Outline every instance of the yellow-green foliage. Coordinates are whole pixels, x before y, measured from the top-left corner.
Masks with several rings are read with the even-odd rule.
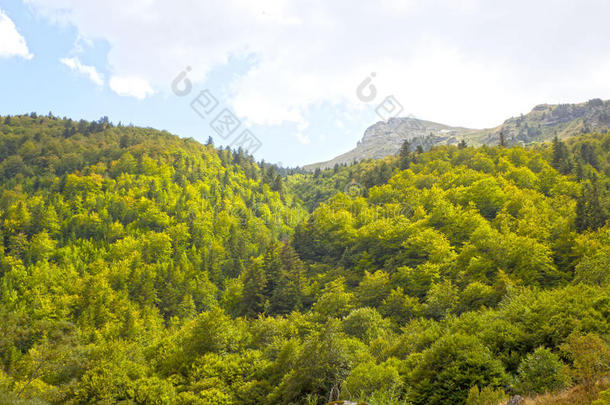
[[[260,164],[242,152],[216,148],[151,129],[29,115],[0,119],[0,403],[274,404],[325,403],[331,400],[367,401],[373,404],[487,404],[504,396],[560,389],[567,384],[566,372],[592,388],[607,375],[610,295],[608,272],[609,245],[610,135],[592,134],[535,148],[460,148],[451,146],[312,173]]]

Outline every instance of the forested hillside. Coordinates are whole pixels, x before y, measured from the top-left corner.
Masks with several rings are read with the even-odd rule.
[[[531,148],[440,146],[424,153],[404,145],[399,155],[308,174],[283,174],[239,151],[222,150],[151,129],[112,125],[107,119],[90,122],[32,115],[0,118],[0,352],[0,404],[325,404],[332,400],[360,400],[375,404],[494,404],[514,395],[529,396],[578,386],[588,404],[609,388],[610,346],[610,134],[588,134]]]

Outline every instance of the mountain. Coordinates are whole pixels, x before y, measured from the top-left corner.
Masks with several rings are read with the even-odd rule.
[[[610,357],[610,162],[610,134],[593,133],[531,148],[438,146],[428,151],[412,152],[311,173],[296,171],[280,174],[274,166],[255,162],[251,156],[149,128],[114,125],[106,118],[91,122],[34,115],[0,117],[0,405],[101,404],[244,405],[323,404],[335,400],[381,404],[496,404],[508,395],[531,395],[570,388],[570,377],[597,398],[592,388],[606,389]]]
[[[500,140],[500,133],[504,134],[505,144],[509,146],[517,144],[524,145],[551,140],[556,135],[562,139],[578,134],[594,131],[604,131],[610,129],[610,102],[599,99],[593,99],[581,104],[560,104],[556,105],[542,104],[533,108],[528,114],[510,118],[497,127],[485,129],[474,129],[455,127],[410,117],[396,118],[378,122],[367,129],[355,148],[328,161],[304,166],[307,170],[330,168],[337,164],[350,164],[356,161],[380,158],[397,153],[405,140],[409,141],[413,149],[420,145],[426,150],[433,146],[441,144],[458,144],[461,140],[472,146],[489,145],[497,145]]]

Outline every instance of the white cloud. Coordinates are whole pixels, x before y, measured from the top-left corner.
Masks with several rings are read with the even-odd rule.
[[[12,20],[0,9],[0,58],[19,57],[30,59],[34,56],[29,51],[24,37],[18,32]]]
[[[168,91],[173,78],[187,66],[193,67],[189,77],[193,82],[202,81],[210,71],[248,57],[256,62],[250,69],[236,76],[230,84],[232,99],[228,100],[238,114],[253,123],[272,125],[288,122],[306,126],[308,113],[312,107],[327,104],[356,110],[363,105],[355,96],[356,86],[371,72],[378,73],[373,83],[380,92],[373,105],[391,93],[405,106],[405,113],[450,124],[478,127],[497,125],[508,115],[523,112],[540,102],[572,102],[594,97],[610,98],[610,74],[605,70],[610,52],[610,25],[606,21],[610,11],[610,2],[597,0],[568,1],[564,0],[528,1],[442,0],[431,2],[420,0],[382,0],[378,2],[355,2],[351,0],[313,0],[306,2],[294,0],[210,0],[206,1],[120,0],[26,0],[33,8],[54,21],[76,26],[82,38],[107,40],[110,47],[108,63],[115,77],[113,89],[117,92],[145,97],[152,94],[152,88]]]
[[[296,138],[297,138],[299,142],[305,145],[309,144],[311,141],[309,137],[300,131],[296,133]]]
[[[143,99],[150,95],[155,94],[149,83],[144,79],[134,76],[125,77],[117,76],[112,76],[109,83],[111,89],[119,95],[133,97],[139,99]]]
[[[64,58],[60,59],[60,62],[70,68],[70,69],[88,77],[92,82],[99,86],[103,86],[104,82],[103,76],[97,71],[95,67],[87,65],[83,65],[77,57],[71,57],[69,58]]]

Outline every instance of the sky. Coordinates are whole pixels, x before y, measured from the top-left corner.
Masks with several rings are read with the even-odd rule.
[[[33,112],[93,120],[107,115],[112,122],[157,128],[205,142],[211,135],[217,145],[244,146],[259,160],[293,166],[327,160],[354,147],[367,127],[391,115],[410,116],[455,126],[479,128],[499,126],[506,118],[530,111],[536,104],[581,102],[594,98],[610,99],[610,0],[559,1],[433,0],[307,0],[170,0],[0,0],[0,116]],[[391,111],[378,108],[393,99]]]

